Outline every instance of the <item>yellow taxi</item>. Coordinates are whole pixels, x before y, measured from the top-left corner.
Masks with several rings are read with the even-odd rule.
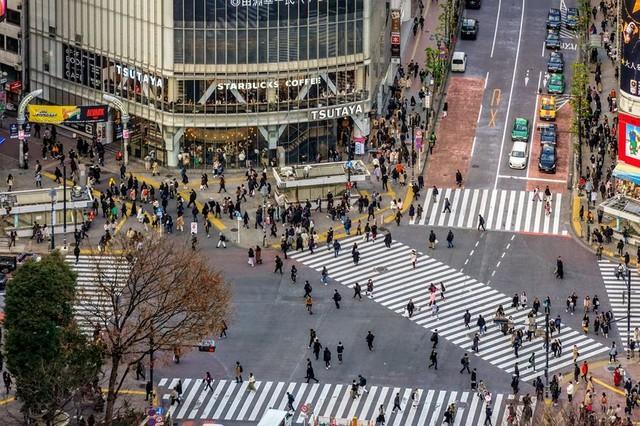
[[[541,99],[539,114],[540,120],[555,121],[556,117],[556,100],[555,96],[543,95]]]

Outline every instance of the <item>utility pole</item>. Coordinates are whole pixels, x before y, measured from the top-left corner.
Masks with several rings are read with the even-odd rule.
[[[152,391],[149,399],[150,406],[153,406],[154,396],[154,344],[153,333],[151,333],[149,340],[149,355],[150,359],[149,370],[149,382],[151,383],[151,387]]]
[[[63,160],[63,234],[66,235],[67,229],[67,185],[66,181],[67,179],[66,168],[66,164]]]
[[[545,398],[548,398],[549,394],[548,395],[549,387],[549,376],[548,372],[549,368],[549,328],[550,314],[548,309],[545,313],[545,344],[546,348],[545,353]]]

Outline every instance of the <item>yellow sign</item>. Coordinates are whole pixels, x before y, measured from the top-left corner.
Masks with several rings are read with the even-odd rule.
[[[65,121],[77,119],[76,116],[81,115],[81,109],[76,106],[59,106],[37,105],[28,105],[29,122],[36,123],[59,124]]]

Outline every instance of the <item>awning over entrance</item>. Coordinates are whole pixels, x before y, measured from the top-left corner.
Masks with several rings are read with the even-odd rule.
[[[623,162],[618,162],[613,172],[613,176],[619,179],[626,180],[632,182],[637,185],[640,185],[640,168],[632,166]]]

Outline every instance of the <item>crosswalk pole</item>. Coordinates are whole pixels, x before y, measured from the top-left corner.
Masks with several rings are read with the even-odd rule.
[[[627,272],[627,293],[628,291],[627,304],[627,348],[626,352],[627,360],[629,360],[631,354],[629,350],[630,346],[630,341],[631,337],[630,330],[631,306],[631,271],[628,267]]]

